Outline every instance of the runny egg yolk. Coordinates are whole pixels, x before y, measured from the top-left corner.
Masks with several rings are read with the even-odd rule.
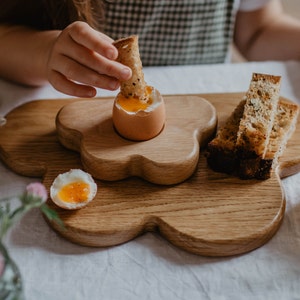
[[[151,94],[152,90],[152,88],[148,86],[147,85],[145,93],[146,95],[147,101],[141,100],[139,98],[135,97],[124,97],[124,96],[120,94],[118,97],[118,104],[125,110],[129,112],[136,112],[140,110],[146,110],[153,102],[152,98],[148,96]]]
[[[72,203],[78,203],[87,201],[90,191],[90,185],[82,181],[78,181],[80,182],[73,182],[66,185],[61,188],[58,194],[59,197],[62,201]]]

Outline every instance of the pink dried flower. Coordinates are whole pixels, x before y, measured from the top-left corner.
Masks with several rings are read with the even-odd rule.
[[[5,267],[5,260],[2,254],[0,252],[0,279],[4,271]]]
[[[27,185],[26,190],[27,194],[30,195],[35,196],[33,197],[38,197],[42,199],[42,202],[46,202],[46,201],[48,197],[47,191],[44,185],[38,182],[33,182],[35,183],[29,183],[31,184]]]

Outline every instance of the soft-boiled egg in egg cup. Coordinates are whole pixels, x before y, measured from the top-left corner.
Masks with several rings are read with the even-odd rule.
[[[56,177],[52,184],[50,188],[50,196],[53,202],[58,206],[70,210],[75,209],[79,209],[87,205],[95,196],[97,192],[97,185],[94,181],[91,175],[79,169],[71,169],[70,171],[60,174]]]
[[[163,98],[156,89],[146,84],[144,77],[142,63],[140,58],[138,42],[138,35],[133,35],[118,40],[113,43],[118,51],[117,61],[129,67],[132,71],[132,75],[130,79],[121,82],[120,88],[120,92],[116,97],[113,106],[113,110],[112,117],[114,126],[116,130],[122,137],[136,141],[141,141],[148,140],[158,135],[164,127],[165,121],[165,107]]]
[[[146,88],[146,99],[140,99],[137,97],[126,97],[121,93],[118,94],[114,101],[112,119],[113,117],[113,123],[116,130],[121,136],[127,139],[137,141],[143,141],[151,139],[158,135],[163,129],[165,122],[165,106],[163,98],[159,92],[159,91],[152,87],[148,86]]]

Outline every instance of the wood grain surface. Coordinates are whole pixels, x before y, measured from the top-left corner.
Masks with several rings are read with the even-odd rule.
[[[102,180],[114,181],[136,176],[153,183],[166,185],[177,184],[187,179],[194,173],[199,157],[199,145],[205,145],[214,133],[217,125],[217,116],[214,107],[206,100],[198,96],[187,96],[183,96],[165,100],[165,104],[167,113],[165,125],[161,133],[154,138],[146,141],[136,142],[122,138],[114,129],[112,121],[112,103],[111,99],[99,101],[100,100],[79,101],[65,106],[59,113],[56,120],[56,126],[59,140],[66,148],[80,152],[81,160],[85,170],[95,178]]]
[[[215,256],[227,256],[245,253],[263,245],[276,233],[283,219],[285,210],[285,199],[281,184],[280,178],[300,171],[300,125],[298,120],[297,129],[289,142],[279,167],[270,179],[264,181],[250,180],[243,180],[223,174],[214,172],[208,168],[202,151],[195,171],[190,178],[179,184],[173,185],[158,185],[136,177],[115,181],[96,180],[98,187],[96,198],[86,207],[77,211],[68,211],[57,207],[48,199],[48,204],[56,210],[67,227],[63,229],[54,223],[50,223],[51,227],[68,240],[82,245],[98,247],[112,246],[126,242],[145,232],[154,230],[160,232],[168,241],[184,250],[200,255]],[[56,130],[55,119],[61,108],[67,104],[80,100],[77,99],[49,100],[33,101],[17,108],[7,115],[7,124],[0,128],[0,156],[3,162],[14,171],[22,175],[40,177],[48,189],[57,175],[72,168],[84,168],[79,155],[76,151],[69,150],[60,144]],[[210,102],[216,109],[220,126],[242,98],[243,92],[233,94],[207,94],[199,96]],[[175,101],[183,96],[171,96],[164,96],[169,101]],[[96,101],[106,101],[112,99],[105,98]],[[87,106],[90,100],[86,100]]]

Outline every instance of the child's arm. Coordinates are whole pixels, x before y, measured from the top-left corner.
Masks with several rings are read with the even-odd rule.
[[[82,97],[89,97],[94,96],[96,92],[95,87],[113,90],[118,88],[120,79],[125,80],[129,79],[131,75],[131,70],[127,67],[115,61],[117,54],[117,50],[112,44],[113,41],[105,35],[93,29],[85,23],[81,22],[75,22],[62,31],[53,30],[45,31],[39,31],[20,26],[16,26],[0,25],[0,72],[1,76],[24,84],[35,85],[40,85],[49,81],[57,90],[70,95]]]
[[[246,59],[253,60],[287,60],[291,59],[300,60],[300,21],[285,14],[279,0],[272,0],[264,7],[258,10],[250,12],[239,12],[237,16],[234,42],[241,53]]]

